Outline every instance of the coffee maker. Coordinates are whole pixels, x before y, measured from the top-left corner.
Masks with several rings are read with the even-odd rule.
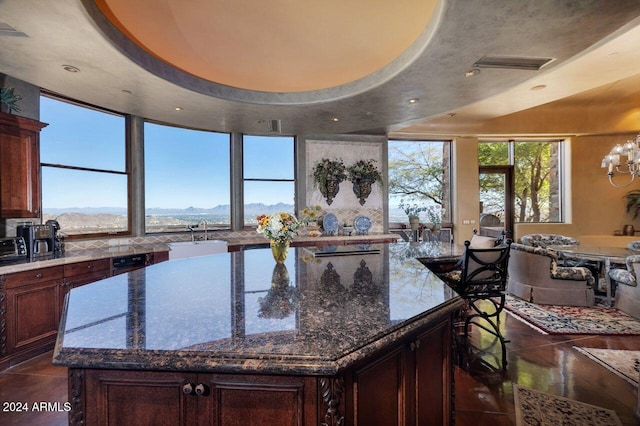
[[[32,259],[36,257],[51,255],[53,255],[56,247],[56,229],[51,224],[37,225],[30,222],[26,222],[21,225],[17,226],[17,237],[23,237],[24,239],[28,257]]]

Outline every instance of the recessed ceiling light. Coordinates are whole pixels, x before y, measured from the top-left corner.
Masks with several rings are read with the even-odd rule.
[[[334,117],[333,116],[332,121],[337,122],[339,121],[339,118],[338,117]]]
[[[174,110],[178,111],[182,111],[183,109],[182,107],[178,106],[174,108],[176,109]]]
[[[62,68],[66,71],[73,73],[79,73],[80,71],[80,69],[74,66],[70,65],[62,65]]]
[[[412,98],[407,101],[411,104],[414,104],[418,102],[419,100],[419,98]]]
[[[480,73],[480,69],[476,68],[474,68],[469,70],[465,73],[465,77],[472,77]]]
[[[545,89],[547,86],[543,84],[539,84],[541,85],[532,86],[530,90],[535,91]]]

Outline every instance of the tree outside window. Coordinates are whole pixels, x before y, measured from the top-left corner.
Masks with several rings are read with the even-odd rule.
[[[482,142],[478,144],[478,151],[479,165],[513,165],[515,181],[515,198],[514,202],[516,222],[561,222],[560,181],[559,162],[561,145],[559,141],[512,141]],[[502,183],[495,180],[495,176],[489,175],[480,175],[480,190],[483,194],[500,193]],[[486,211],[490,211],[490,206],[484,206]]]
[[[405,205],[409,204],[427,208],[420,214],[421,222],[428,222],[427,211],[440,211],[442,222],[450,222],[451,218],[450,199],[450,143],[445,141],[430,141],[390,140],[388,144],[389,202],[389,222],[407,222],[407,215],[399,206],[401,202]]]

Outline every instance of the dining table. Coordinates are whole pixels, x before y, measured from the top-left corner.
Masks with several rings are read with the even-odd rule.
[[[576,266],[580,266],[580,261],[585,262],[590,261],[601,262],[604,266],[604,272],[602,277],[605,281],[606,291],[606,300],[607,306],[611,306],[615,290],[612,282],[609,276],[609,272],[612,267],[625,267],[625,261],[627,256],[640,253],[625,247],[615,247],[577,244],[579,245],[550,245],[545,248],[556,253],[559,259],[574,260],[578,260]],[[600,277],[595,277],[598,282]]]

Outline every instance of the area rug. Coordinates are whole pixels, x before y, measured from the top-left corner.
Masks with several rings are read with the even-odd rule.
[[[583,403],[566,398],[514,385],[514,396],[517,426],[550,426],[561,425],[602,426],[622,425],[615,411]]]
[[[595,335],[640,335],[640,321],[616,309],[597,307],[580,307],[545,305],[537,305],[512,296],[508,295],[505,309],[516,318],[522,320],[533,328],[544,334],[572,334]]]
[[[607,349],[580,347],[573,346],[575,349],[627,381],[636,387],[638,386],[640,379],[640,351],[630,350]]]

